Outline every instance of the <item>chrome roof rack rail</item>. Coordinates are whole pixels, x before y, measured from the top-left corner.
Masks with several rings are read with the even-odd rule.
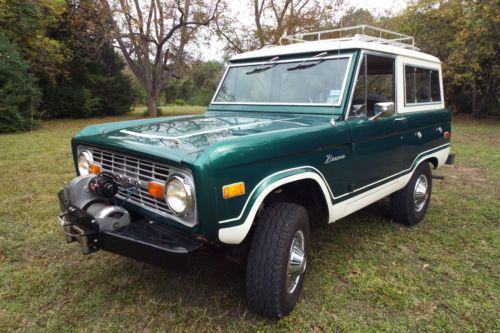
[[[404,34],[368,25],[358,25],[356,26],[339,28],[337,29],[325,30],[316,32],[300,33],[292,35],[288,35],[280,37],[280,45],[326,40],[345,41],[353,41],[353,40],[391,45],[408,49],[420,51],[415,45],[414,37]]]

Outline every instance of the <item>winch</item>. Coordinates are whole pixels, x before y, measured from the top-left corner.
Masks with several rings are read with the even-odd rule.
[[[65,187],[69,204],[86,212],[94,217],[95,221],[98,225],[100,231],[105,232],[112,231],[126,226],[130,224],[131,220],[129,212],[121,206],[111,204],[112,199],[118,192],[118,185],[114,179],[113,175],[109,173],[101,173],[97,175],[92,175],[80,176],[73,179],[69,185]]]

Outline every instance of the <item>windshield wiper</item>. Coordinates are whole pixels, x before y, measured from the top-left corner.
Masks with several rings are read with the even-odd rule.
[[[278,55],[260,66],[246,73],[248,75],[265,71],[275,66],[276,61],[280,60],[279,59]]]
[[[323,52],[321,53],[316,55],[310,58],[303,61],[299,64],[297,66],[286,69],[289,71],[296,70],[298,70],[313,67],[325,61],[326,60],[321,58],[325,57],[328,53],[327,52]],[[314,61],[316,62],[311,62]]]

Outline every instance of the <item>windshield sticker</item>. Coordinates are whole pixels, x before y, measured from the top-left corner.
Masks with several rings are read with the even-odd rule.
[[[330,90],[330,93],[327,100],[327,103],[337,103],[339,101],[341,93],[341,90]]]

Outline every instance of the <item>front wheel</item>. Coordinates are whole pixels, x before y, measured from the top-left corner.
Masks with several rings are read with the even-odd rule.
[[[390,198],[390,204],[391,212],[395,220],[407,225],[414,225],[420,222],[424,217],[429,206],[432,190],[432,175],[429,163],[426,162],[419,165],[415,171],[407,185],[399,191],[392,194]]]
[[[299,299],[307,266],[307,258],[310,234],[308,215],[306,209],[298,204],[280,202],[271,204],[266,208],[258,219],[248,258],[246,277],[246,290],[247,300],[250,306],[255,312],[270,318],[281,317],[290,313]]]

